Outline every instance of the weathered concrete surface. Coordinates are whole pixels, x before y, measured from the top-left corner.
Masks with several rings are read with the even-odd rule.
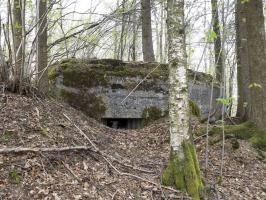
[[[141,63],[125,63],[115,60],[101,60],[83,61],[71,60],[55,64],[50,72],[50,78],[53,90],[58,97],[63,97],[63,100],[82,110],[90,116],[98,119],[109,118],[119,118],[138,119],[143,118],[143,112],[145,108],[155,107],[162,111],[163,116],[168,110],[168,65],[160,65],[130,96],[128,96],[134,87],[151,71],[158,66],[158,63],[149,64]],[[197,103],[201,110],[201,114],[204,119],[208,114],[210,105],[211,87],[211,77],[205,74],[188,70],[189,84],[189,93],[192,100]],[[219,88],[215,86],[213,92],[212,108],[216,108],[216,100],[219,96]],[[83,108],[88,104],[93,104],[92,108]],[[101,109],[95,108],[101,104]],[[101,103],[96,103],[97,100]],[[79,105],[81,101],[83,104]],[[129,97],[124,100],[127,96]]]

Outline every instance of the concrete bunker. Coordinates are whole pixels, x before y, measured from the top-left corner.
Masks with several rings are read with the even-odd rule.
[[[152,121],[167,115],[168,109],[168,64],[135,62],[124,62],[119,60],[107,59],[79,60],[81,59],[67,59],[53,64],[49,71],[49,76],[52,93],[57,97],[60,98],[71,105],[79,109],[89,116],[94,118],[106,125],[113,128],[130,129],[135,129],[140,128],[148,124]],[[200,109],[202,118],[206,117],[209,113],[212,76],[199,72],[188,70],[187,74],[189,81],[189,91],[190,99],[198,105]],[[217,84],[215,84],[213,91],[212,109],[215,109],[217,105],[216,98],[219,97],[220,90]],[[129,96],[128,96],[132,89],[151,71],[156,67],[158,68]]]

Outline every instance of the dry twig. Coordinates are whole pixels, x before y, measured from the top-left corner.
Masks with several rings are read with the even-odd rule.
[[[99,153],[106,162],[116,171],[118,175],[123,176],[125,176],[135,178],[140,180],[151,184],[159,188],[161,187],[161,188],[165,189],[178,193],[180,193],[181,192],[170,187],[164,186],[160,184],[154,182],[139,176],[129,173],[122,172],[113,165],[110,160],[109,160],[105,157],[111,157],[109,156],[103,152],[99,150],[99,149],[90,139],[78,126],[74,123],[73,122],[66,114],[63,114],[79,131],[80,134],[84,136],[93,147],[95,149],[94,151],[95,153]]]
[[[70,147],[52,148],[18,148],[20,147],[12,148],[4,148],[0,149],[0,154],[20,153],[32,153],[49,152],[58,152],[75,151],[86,151],[91,150],[91,147],[87,146],[78,146],[74,147]]]

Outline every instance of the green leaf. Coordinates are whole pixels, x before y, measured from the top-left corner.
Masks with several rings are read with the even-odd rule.
[[[216,39],[217,39],[218,36],[217,35],[213,30],[209,30],[206,34],[206,38],[208,42],[212,42]]]
[[[228,97],[230,98],[218,98],[215,100],[219,103],[227,106],[231,105],[234,99],[233,97]]]
[[[241,4],[244,4],[249,2],[251,0],[241,0]]]
[[[255,88],[260,89],[263,87],[259,84],[257,83],[252,83],[249,85],[249,89],[257,89]]]

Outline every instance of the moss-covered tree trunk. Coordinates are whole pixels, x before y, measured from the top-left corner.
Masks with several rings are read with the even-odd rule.
[[[173,186],[188,193],[194,200],[200,199],[200,192],[202,188],[202,183],[195,148],[191,140],[189,121],[189,105],[188,86],[186,72],[186,60],[185,37],[184,14],[184,0],[167,0],[167,20],[168,42],[168,54],[170,70],[169,77],[170,86],[169,93],[170,93],[169,100],[170,133],[171,154],[169,163],[163,174],[163,184],[170,186]]]

